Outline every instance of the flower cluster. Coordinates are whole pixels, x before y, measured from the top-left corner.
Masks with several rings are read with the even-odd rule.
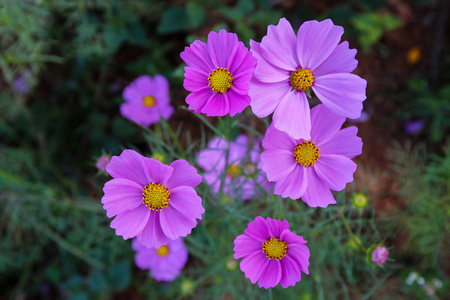
[[[288,21],[283,17],[277,25],[269,25],[267,34],[260,42],[250,41],[250,52],[236,35],[225,30],[209,33],[206,43],[196,40],[179,55],[186,62],[184,88],[191,93],[185,98],[190,110],[210,116],[233,116],[250,106],[254,114],[261,118],[273,114],[272,123],[267,130],[262,141],[263,153],[258,143],[240,134],[234,141],[215,136],[197,155],[196,162],[204,171],[203,177],[216,198],[225,194],[230,198],[255,199],[263,189],[286,198],[301,199],[311,207],[325,207],[336,202],[331,190],[341,191],[352,179],[358,165],[351,160],[362,152],[362,141],[357,135],[357,127],[341,128],[347,118],[355,119],[360,117],[366,94],[366,81],[351,72],[357,67],[356,52],[346,41],[341,42],[343,28],[335,25],[331,20],[303,22],[296,34]],[[105,184],[102,202],[108,217],[115,217],[110,226],[125,239],[136,237],[132,244],[136,253],[136,264],[143,269],[150,269],[151,275],[158,280],[174,280],[187,261],[187,252],[180,237],[186,237],[202,218],[204,211],[201,199],[194,189],[203,179],[186,160],[177,160],[168,165],[152,158],[144,157],[132,150],[126,150],[118,157],[114,155],[105,170],[114,178]],[[234,259],[242,259],[239,266],[251,282],[267,289],[279,284],[284,288],[295,285],[301,278],[301,272],[308,274],[310,252],[303,238],[290,231],[288,222],[257,216],[234,241]],[[168,120],[174,110],[169,104],[167,79],[157,74],[153,79],[148,76],[139,77],[123,91],[123,96],[127,102],[122,105],[121,112],[126,118],[146,126],[158,122],[160,116]],[[374,254],[372,261],[384,264],[386,254],[379,251]],[[311,109],[308,100],[314,96],[322,103]]]

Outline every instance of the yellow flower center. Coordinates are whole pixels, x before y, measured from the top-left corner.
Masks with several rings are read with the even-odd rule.
[[[265,254],[269,259],[273,259],[279,260],[285,257],[287,252],[287,246],[286,242],[279,240],[281,239],[275,238],[271,238],[269,239],[264,242],[262,247]]]
[[[236,165],[237,164],[233,164],[228,168],[227,173],[227,175],[231,178],[233,178],[239,175],[240,175],[241,171],[240,170]]]
[[[217,69],[213,70],[213,72],[209,74],[208,80],[209,80],[208,86],[212,87],[213,92],[225,93],[227,91],[232,87],[232,83],[233,79],[232,74],[226,69],[228,68],[220,68],[218,67]]]
[[[309,69],[305,69],[301,68],[300,69],[292,73],[291,77],[290,78],[291,84],[294,88],[298,90],[307,91],[312,85],[314,81],[314,78],[312,73]]]
[[[169,250],[168,246],[164,245],[162,246],[158,249],[156,251],[159,256],[164,257],[168,255],[169,254]]]
[[[145,97],[144,96],[142,100],[144,105],[151,108],[151,107],[155,106],[156,102],[155,98],[153,96],[149,95]]]
[[[319,157],[320,157],[319,150],[316,146],[314,142],[308,141],[303,141],[305,142],[298,143],[294,151],[294,156],[297,163],[305,167],[312,166],[317,162]]]
[[[146,185],[143,191],[143,203],[147,206],[152,210],[158,211],[165,207],[167,207],[170,199],[170,193],[164,185],[152,183],[148,183],[150,184]]]

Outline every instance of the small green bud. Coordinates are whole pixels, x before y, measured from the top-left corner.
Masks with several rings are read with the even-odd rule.
[[[165,157],[162,153],[156,152],[152,155],[152,159],[153,158],[161,162],[164,162],[165,158]]]
[[[180,288],[182,296],[187,296],[193,293],[194,289],[194,283],[193,281],[189,279],[186,279],[181,282],[181,284]]]
[[[357,208],[361,210],[368,205],[368,201],[367,196],[362,193],[355,193],[351,201],[352,201],[353,207]]]

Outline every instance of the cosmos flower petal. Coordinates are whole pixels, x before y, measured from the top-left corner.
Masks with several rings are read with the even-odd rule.
[[[285,230],[289,230],[289,223],[285,220],[280,222],[279,220],[275,220],[269,217],[268,217],[266,222],[266,226],[268,229],[268,231],[271,236],[275,236],[280,237],[283,231]]]
[[[173,172],[169,178],[166,183],[167,188],[170,190],[179,186],[186,186],[195,187],[202,182],[202,177],[198,174],[196,169],[192,166],[185,160],[180,159],[171,163],[169,166],[173,168]]]
[[[292,70],[287,70],[280,68],[263,58],[261,54],[261,44],[252,40],[250,40],[251,51],[258,61],[256,68],[253,75],[258,81],[266,83],[273,83],[282,81],[287,82],[292,73]]]
[[[229,112],[230,116],[233,116],[237,114],[237,113],[241,113],[246,107],[250,105],[251,100],[249,96],[247,95],[240,95],[236,92],[233,90],[231,90],[224,94],[227,98],[228,96],[229,103],[230,109],[229,107]]]
[[[213,63],[210,58],[206,43],[199,40],[195,40],[189,47],[185,47],[185,51],[181,52],[180,56],[187,65],[193,67],[198,68],[209,74],[215,67]]]
[[[280,261],[273,259],[271,259],[265,271],[261,276],[258,282],[259,287],[269,288],[274,287],[279,283],[282,277],[282,271]]]
[[[188,186],[180,186],[171,190],[169,205],[175,209],[181,214],[187,217],[191,217],[202,220],[202,215],[205,211],[202,205],[202,201],[201,197],[197,195],[196,191],[192,187]]]
[[[289,246],[289,244],[295,244],[302,245],[307,243],[307,241],[301,236],[299,236],[296,234],[287,229],[285,229],[281,232],[280,237],[280,239],[287,242]]]
[[[263,162],[263,170],[266,172],[268,180],[274,182],[282,179],[288,176],[294,170],[295,166],[295,160],[293,152],[291,152],[285,150],[275,149],[273,150],[267,150],[261,154],[261,158]]]
[[[295,139],[300,139],[300,138],[308,140],[310,139],[311,124],[310,117],[310,108],[306,96],[303,92],[298,92],[294,91],[289,93],[286,97],[281,100],[276,109],[273,116],[273,124],[275,128],[288,134]]]
[[[358,128],[353,126],[340,130],[333,138],[324,144],[320,145],[320,153],[324,155],[332,154],[345,156],[351,159],[361,154],[363,144],[361,138],[357,136]]]
[[[107,172],[114,178],[125,178],[138,183],[143,187],[148,184],[148,181],[146,173],[144,169],[143,157],[135,151],[127,149],[122,152],[120,156],[113,156],[110,163],[106,167]]]
[[[353,174],[356,170],[357,166],[352,160],[344,156],[331,154],[329,155],[322,155],[314,166],[314,168],[318,176],[332,189],[337,191],[341,191],[345,188],[346,184],[353,181]]]
[[[258,241],[263,242],[268,239],[270,238],[270,236],[267,229],[265,225],[265,219],[259,216],[257,216],[254,221],[250,222],[247,227],[244,231],[248,236]]]
[[[305,274],[309,274],[309,268],[308,270],[309,264],[310,252],[307,246],[305,245],[291,244],[287,246],[289,247],[290,245],[290,250],[288,255],[287,253],[287,257],[291,258],[294,261],[300,266],[301,271],[305,273]]]
[[[266,60],[271,62],[281,68],[287,70],[294,70],[298,69],[299,63],[295,50],[296,40],[295,34],[291,25],[285,18],[281,18],[278,25],[269,25],[268,28],[267,35],[262,39],[260,52],[262,57]]]
[[[185,78],[183,83],[183,87],[187,90],[191,92],[195,92],[200,90],[208,86],[208,74],[207,74],[201,69],[193,67],[188,67],[188,66],[184,68],[185,72]]]
[[[225,154],[226,154],[225,150],[227,147],[227,141],[219,137],[215,137],[208,143],[208,147],[200,152],[197,157],[196,161],[199,166],[208,172],[213,171],[217,171],[222,172],[225,167]]]
[[[262,274],[266,269],[269,263],[269,261],[262,252],[260,249],[258,252],[254,252],[243,258],[240,264],[240,268],[244,273],[246,278],[250,279],[251,283],[254,284],[259,280]]]
[[[308,21],[303,23],[300,27],[297,36],[297,53],[300,64],[302,68],[313,70],[325,61],[335,49],[339,42],[344,31],[342,26],[335,26],[329,18],[321,22],[315,21]]]
[[[143,160],[145,171],[146,174],[149,181],[148,183],[154,183],[159,184],[166,185],[168,180],[171,176],[174,170],[174,168],[170,166],[168,166],[161,162],[155,159],[151,158],[144,158]]]
[[[354,74],[346,73],[339,73],[337,74],[331,74],[315,78],[312,88],[314,92],[324,105],[337,114],[353,119],[359,118],[362,110],[362,101],[366,99],[366,93],[365,95],[367,81]]]
[[[111,228],[116,229],[116,235],[122,236],[125,240],[137,236],[143,229],[147,223],[150,215],[150,210],[146,206],[142,204],[135,209],[118,214],[115,218],[111,223]]]
[[[149,221],[148,222],[140,234],[137,235],[139,243],[143,245],[148,248],[158,248],[166,244],[170,241],[164,233],[160,225],[160,213],[149,209],[150,211]]]
[[[330,204],[335,204],[336,202],[329,188],[324,181],[320,179],[313,168],[306,168],[306,175],[308,179],[308,185],[303,196],[302,195],[302,200],[306,203],[311,207],[321,207],[326,208]]]
[[[190,93],[186,98],[186,102],[189,106],[187,107],[191,110],[193,110],[197,113],[200,113],[205,105],[208,101],[208,100],[214,96],[214,95],[210,87],[207,86],[202,89],[195,92]]]
[[[254,252],[261,252],[262,247],[262,243],[251,238],[244,234],[242,234],[237,237],[234,241],[234,246],[235,244],[234,251],[235,251],[234,258],[237,259],[247,256]]]
[[[295,286],[296,283],[301,280],[301,271],[297,264],[298,263],[294,261],[288,256],[287,256],[280,261],[283,276],[281,278],[280,283],[283,288],[286,288],[290,286]]]
[[[288,176],[283,179],[276,181],[275,187],[274,194],[280,195],[284,198],[288,197],[292,199],[298,199],[303,196],[307,187],[308,182],[308,178],[305,174],[305,168],[298,165],[296,165],[293,170]]]
[[[336,73],[351,73],[358,66],[358,62],[355,58],[357,51],[356,49],[349,49],[349,44],[346,40],[338,45],[327,59],[317,67],[313,70],[313,74],[316,78],[324,75]]]
[[[170,239],[175,239],[179,237],[184,237],[191,233],[192,229],[198,224],[194,217],[188,218],[181,214],[175,209],[169,205],[160,211],[160,221],[161,227],[165,235]]]
[[[338,115],[329,109],[324,105],[316,105],[311,111],[311,121],[314,125],[311,129],[311,138],[317,145],[320,148],[321,145],[329,140],[336,135],[341,128],[346,119],[344,116]],[[321,119],[326,119],[328,122],[320,122]]]
[[[208,116],[223,116],[227,114],[230,110],[230,105],[229,100],[227,94],[229,93],[213,93],[213,95],[208,99],[203,107],[200,112],[204,113]]]
[[[285,132],[278,130],[272,124],[267,130],[264,138],[262,142],[264,149],[269,150],[282,149],[293,153],[294,149],[296,148],[297,144],[294,139]]]
[[[208,40],[207,47],[209,56],[215,67],[228,67],[229,58],[231,55],[238,42],[238,36],[234,33],[228,33],[226,30],[222,29],[218,33],[211,31],[208,35]]]
[[[137,183],[124,178],[117,178],[109,181],[105,184],[103,189],[104,193],[101,202],[103,204],[103,208],[107,211],[107,217],[110,218],[116,215],[126,211],[132,210],[138,207],[142,202],[143,191],[143,187]]]
[[[250,86],[249,95],[251,99],[251,107],[254,114],[261,118],[265,117],[274,112],[277,107],[282,100],[289,94],[291,94],[290,89],[286,82],[272,83],[264,83],[257,80],[253,78],[250,82]]]

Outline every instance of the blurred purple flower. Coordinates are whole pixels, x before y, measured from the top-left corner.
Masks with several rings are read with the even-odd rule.
[[[353,119],[348,118],[348,120],[354,123],[363,123],[367,122],[370,118],[371,116],[366,111],[362,111],[361,114],[361,116],[359,118]]]
[[[216,137],[209,142],[207,148],[200,151],[197,157],[197,164],[206,171],[203,176],[206,182],[211,186],[214,193],[218,193],[220,189],[222,173],[226,172],[223,185],[223,192],[233,197],[238,197],[244,200],[249,200],[261,188],[271,192],[273,188],[273,184],[269,183],[261,166],[260,157],[260,147],[258,143],[253,143],[249,145],[248,138],[244,135],[239,135],[235,141],[230,142],[229,148],[228,165],[228,169],[225,171],[225,164],[227,141],[220,137]]]
[[[386,262],[388,258],[389,254],[389,252],[385,246],[378,246],[372,251],[371,256],[371,261],[377,265],[377,266],[384,265]]]
[[[423,130],[425,124],[424,120],[420,119],[416,120],[414,120],[406,122],[404,128],[407,134],[411,135],[415,135],[419,133]]]
[[[110,156],[107,155],[103,155],[99,157],[96,163],[96,166],[98,170],[102,172],[106,172],[106,165],[109,164],[110,160]]]
[[[161,75],[157,75],[153,78],[147,75],[143,76],[139,77],[125,88],[122,95],[126,102],[121,105],[120,111],[123,116],[128,119],[144,126],[149,126],[149,125],[160,122],[160,116],[167,120],[168,120],[175,110],[170,104],[169,93],[169,84],[167,79]]]
[[[25,95],[29,93],[31,89],[32,79],[32,74],[30,70],[25,70],[21,75],[16,77],[14,80],[13,85],[14,89],[18,94]]]
[[[149,248],[139,243],[136,237],[132,243],[132,248],[136,251],[135,262],[138,267],[143,270],[150,269],[150,275],[155,279],[159,281],[171,281],[175,279],[179,276],[187,261],[188,257],[188,252],[184,245],[183,239],[181,238],[169,241],[168,245],[163,245],[159,248]]]

